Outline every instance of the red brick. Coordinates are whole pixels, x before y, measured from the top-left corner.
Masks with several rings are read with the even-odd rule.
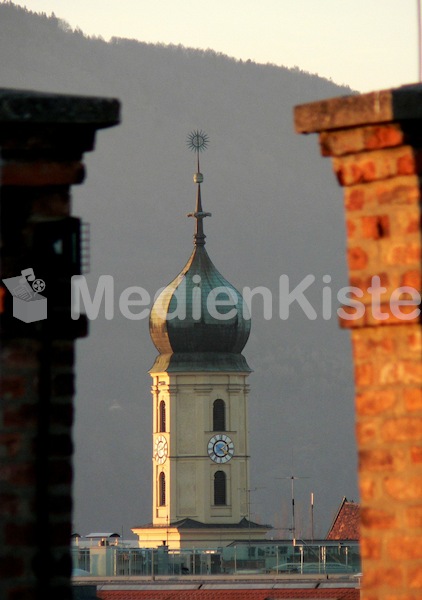
[[[409,527],[414,528],[422,528],[422,504],[420,505],[407,507],[406,512],[407,522]]]
[[[359,479],[359,487],[361,496],[363,501],[367,501],[368,502],[376,497],[376,487],[373,479],[369,477],[365,477],[362,473]]]
[[[401,365],[394,362],[383,362],[377,370],[376,375],[374,378],[374,382],[383,385],[387,385],[396,383],[400,381],[402,376],[402,372]]]
[[[357,227],[356,222],[349,218],[349,219],[346,220],[346,228],[347,238],[350,239],[354,238],[357,231]]]
[[[422,162],[422,154],[420,150],[413,148],[407,152],[402,155],[397,157],[397,169],[396,173],[399,175],[409,175],[417,173],[420,173]]]
[[[378,187],[377,201],[380,206],[391,205],[418,205],[420,201],[421,195],[420,185],[417,178],[410,177],[396,178],[378,183],[373,185]]]
[[[358,328],[363,326],[365,322],[365,314],[356,319],[357,309],[353,307],[349,306],[341,306],[340,312],[338,316],[338,322],[340,327],[344,329],[349,329]]]
[[[412,462],[416,464],[422,464],[422,446],[412,446],[410,450],[411,458]]]
[[[356,438],[360,446],[363,447],[368,444],[373,443],[377,438],[377,428],[373,420],[368,422],[366,421],[357,423],[356,428]]]
[[[14,516],[18,514],[20,509],[20,501],[19,497],[15,494],[7,493],[0,493],[0,504],[3,517],[8,516]]]
[[[376,594],[369,592],[364,588],[362,587],[359,591],[359,600],[380,600],[378,594]]]
[[[83,165],[80,161],[59,162],[36,161],[32,162],[7,162],[3,164],[0,179],[0,184],[4,186],[29,186],[34,187],[41,186],[78,184],[83,182],[85,175],[85,170]]]
[[[333,156],[333,170],[344,189],[346,215],[349,277],[350,284],[364,293],[360,300],[365,307],[365,315],[358,321],[340,319],[340,325],[352,331],[357,417],[356,432],[359,454],[359,484],[362,501],[361,515],[362,527],[361,546],[363,574],[361,600],[419,600],[422,588],[421,546],[422,510],[422,444],[422,369],[421,316],[412,290],[421,291],[421,218],[422,128],[410,102],[412,92],[394,90],[309,105],[296,123],[299,131],[319,131],[322,154]],[[384,321],[374,312],[368,288],[368,278],[380,270],[386,275],[385,293],[379,300],[379,308],[388,318]],[[406,126],[392,121],[405,113],[410,120]],[[422,92],[415,86],[415,101],[420,104]],[[400,295],[393,291],[401,287],[413,288]],[[413,301],[412,306],[400,305],[405,300]]]
[[[6,545],[11,547],[16,546],[24,546],[32,542],[33,544],[36,540],[36,528],[34,523],[19,524],[13,523],[6,523],[4,527],[4,536]]]
[[[412,327],[411,331],[406,338],[406,342],[407,346],[413,350],[422,351],[422,328],[420,327],[416,328]],[[422,353],[419,355],[422,356]]]
[[[0,287],[0,314],[4,313],[5,309],[5,305],[4,300],[7,294],[6,290],[4,287]]]
[[[374,374],[373,378],[373,382],[381,385],[388,384],[409,384],[413,385],[421,381],[422,373],[422,365],[411,361],[399,361],[395,362],[386,362],[379,367]]]
[[[420,198],[421,196],[419,177],[413,176],[404,176],[372,182],[364,184],[359,184],[344,188],[344,199],[346,211],[358,211],[362,209],[373,210],[378,206],[387,207],[393,206],[402,207],[413,207],[419,209]]]
[[[399,176],[413,175],[421,172],[422,167],[421,152],[416,150],[409,146],[399,146],[401,147],[382,150],[376,150],[372,152],[363,152],[333,159],[333,169],[341,186],[349,186]]]
[[[345,191],[345,208],[350,211],[361,210],[364,204],[365,199],[365,195],[364,191],[361,186],[357,186]]]
[[[7,481],[9,484],[17,486],[32,485],[35,481],[35,475],[34,464],[13,464],[5,465],[7,464],[0,465],[0,481]]]
[[[18,369],[29,368],[37,369],[39,366],[38,351],[39,353],[38,343],[32,343],[28,340],[25,340],[20,343],[13,344],[3,349],[2,356],[3,364],[12,367],[18,367]]]
[[[379,448],[381,449],[365,450],[359,450],[359,466],[360,470],[375,471],[393,470],[394,466],[394,460],[392,452],[390,450],[386,450]]]
[[[0,578],[5,579],[20,577],[24,576],[24,564],[22,558],[15,555],[11,555],[7,556],[3,555],[2,554],[0,562]]]
[[[20,584],[19,586],[14,586],[12,591],[7,595],[7,600],[34,600],[34,588],[29,585]],[[69,600],[67,596],[62,596],[63,600]]]
[[[408,217],[407,223],[405,229],[405,233],[410,233],[408,234],[420,232],[419,231],[420,227],[420,215],[413,215]]]
[[[52,398],[47,412],[42,410],[44,401],[39,389],[39,350],[47,343],[41,326],[20,324],[13,318],[3,328],[1,353],[4,396],[1,413],[0,449],[4,458],[0,462],[0,511],[5,517],[0,527],[1,550],[0,565],[0,596],[6,600],[33,600],[50,591],[51,596],[62,600],[72,598],[69,543],[71,522],[71,485],[72,465],[70,460],[72,427],[71,419],[73,388],[70,373],[73,361],[69,348],[74,345],[74,335],[68,336],[67,349],[58,347],[60,343],[52,342],[51,379],[54,389],[66,395],[65,399]],[[36,223],[49,221],[54,229],[54,221],[69,215],[71,206],[69,184],[83,182],[85,171],[81,159],[84,149],[93,149],[96,129],[116,124],[118,119],[107,115],[116,101],[63,96],[6,90],[1,99],[2,123],[0,138],[0,155],[2,159],[0,182],[4,224],[2,228],[11,244],[2,240],[6,253],[2,257],[3,277],[10,277],[19,273],[23,260],[35,254],[33,230]],[[51,435],[43,438],[44,447],[42,454],[33,451],[42,428],[39,418],[46,419],[44,430],[50,426]],[[46,526],[40,534],[39,503],[44,505]],[[58,412],[66,412],[59,422],[67,424],[58,428]],[[46,482],[38,481],[40,469],[44,470]],[[61,331],[49,331],[47,337],[61,336]],[[59,460],[54,457],[56,452],[66,456]],[[68,433],[57,440],[56,433]]]
[[[381,431],[385,440],[390,441],[404,441],[420,439],[422,432],[422,418],[412,417],[398,417],[387,420],[383,425]]]
[[[402,536],[391,538],[388,542],[388,548],[390,557],[395,560],[422,559],[422,546],[419,536],[402,535]]]
[[[25,378],[21,376],[3,376],[0,381],[1,394],[5,399],[16,398],[22,397],[25,393]]]
[[[365,238],[376,240],[381,238],[388,237],[390,233],[390,228],[389,217],[386,215],[373,215],[369,216],[361,216],[362,230],[362,236]]]
[[[395,340],[390,337],[375,337],[375,334],[370,337],[366,335],[363,337],[357,337],[356,332],[352,339],[353,347],[353,354],[355,359],[365,359],[369,357],[378,356],[384,358],[392,353],[395,349]]]
[[[22,433],[0,433],[0,453],[5,456],[9,457],[14,457],[19,454],[22,446]]]
[[[421,269],[414,269],[406,272],[402,275],[401,280],[401,286],[407,286],[412,287],[417,290],[422,290],[422,284]]]
[[[403,361],[402,364],[403,368],[402,383],[408,384],[409,383],[422,383],[422,362]]]
[[[402,591],[394,593],[394,592],[390,593],[388,590],[386,593],[381,596],[383,597],[377,596],[376,600],[390,600],[420,600],[420,597],[417,592],[415,594],[407,592]],[[359,600],[363,600],[362,598]]]
[[[363,535],[360,541],[360,545],[361,557],[364,558],[375,559],[379,559],[381,555],[381,543],[379,538],[368,537]]]
[[[54,190],[52,191],[46,190],[44,194],[33,202],[33,211],[40,215],[65,217],[70,214],[71,201],[70,200],[70,191],[63,187],[60,191]]]
[[[370,567],[365,570],[365,587],[370,589],[374,587],[385,586],[392,588],[398,588],[402,587],[403,577],[403,568],[400,566],[390,567],[386,569],[381,566],[374,568]]]
[[[365,149],[379,149],[389,147],[399,146],[403,144],[405,137],[400,125],[396,123],[382,125],[364,128]]]
[[[384,488],[388,495],[395,499],[400,501],[417,500],[422,499],[422,475],[420,476],[407,477],[405,473],[402,475],[396,475],[398,476],[388,475],[384,480]]]
[[[361,507],[361,515],[360,517],[362,526],[371,529],[388,529],[393,528],[396,524],[396,519],[395,514],[384,510],[367,507]]]
[[[413,299],[407,294],[402,294],[398,300],[393,298],[387,303],[381,303],[379,306],[375,303],[366,309],[364,323],[370,326],[385,326],[405,324],[420,323],[420,310]],[[401,303],[409,300],[409,304]]]
[[[366,337],[361,337],[357,335],[360,332],[353,332],[352,339],[352,347],[353,357],[355,361],[362,359],[366,359],[373,354],[371,350],[368,345],[368,341]]]
[[[415,567],[413,567],[409,570],[410,588],[422,588],[422,565]]]
[[[372,384],[374,380],[374,370],[372,364],[368,363],[362,363],[364,364],[359,364],[355,366],[355,381],[358,386],[367,386]]]
[[[360,270],[365,268],[368,264],[368,256],[366,252],[360,247],[352,247],[347,250],[347,259],[350,270]]]
[[[412,388],[410,389],[405,389],[403,392],[404,400],[407,411],[415,411],[422,410],[422,388]]]
[[[386,125],[359,127],[344,130],[325,132],[321,132],[319,136],[320,149],[323,156],[339,156],[347,154],[359,152],[365,150],[371,150],[397,146],[404,144],[404,134],[399,124],[384,124]]]
[[[408,244],[404,243],[390,244],[386,246],[382,254],[381,259],[388,265],[394,266],[395,265],[400,265],[405,266],[414,264],[419,266],[421,258],[421,245],[417,242],[409,242]]]
[[[30,404],[26,403],[20,406],[8,408],[8,407],[4,409],[3,419],[4,421],[4,425],[8,427],[21,426],[19,427],[26,426],[35,425],[37,422],[37,407],[35,403]]]
[[[338,318],[338,322],[339,326],[343,329],[355,329],[364,326],[365,322],[365,314],[356,319],[357,312],[357,308],[350,306],[341,306],[339,310]]]
[[[377,415],[386,411],[394,405],[395,401],[395,390],[378,390],[372,391],[370,390],[357,394],[356,399],[356,409],[358,414],[363,415]]]

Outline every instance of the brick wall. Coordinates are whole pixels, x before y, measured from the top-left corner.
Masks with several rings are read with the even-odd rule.
[[[421,186],[422,164],[422,85],[332,99],[294,107],[295,128],[298,133],[318,133],[321,155],[332,157],[333,171],[343,189],[347,238],[346,259],[354,298],[360,302],[360,306],[346,306],[339,318],[340,326],[350,331],[353,348],[355,383],[356,434],[359,458],[359,480],[361,499],[361,548],[363,567],[361,600],[416,600],[422,597],[422,336],[420,308],[421,278]]]
[[[70,540],[72,516],[72,437],[74,381],[74,344],[76,339],[87,334],[86,320],[72,321],[70,317],[70,277],[79,272],[78,243],[79,220],[71,215],[70,187],[84,180],[83,152],[93,150],[96,130],[118,124],[119,102],[113,99],[44,94],[27,91],[0,89],[0,140],[1,280],[20,275],[22,269],[33,268],[36,276],[46,281],[47,319],[26,323],[13,316],[13,297],[0,282],[1,384],[0,425],[0,596],[2,600],[44,598],[50,593],[61,600],[71,599],[71,577]]]

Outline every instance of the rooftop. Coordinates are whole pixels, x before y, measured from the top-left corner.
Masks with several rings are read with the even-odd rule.
[[[348,501],[346,497],[344,497],[335,516],[327,536],[327,540],[360,540],[360,505],[352,501]]]
[[[292,579],[276,580],[270,578],[245,580],[234,579],[230,581],[226,578],[217,582],[204,579],[196,580],[190,579],[184,582],[178,581],[131,582],[127,581],[105,581],[97,583],[97,599],[102,600],[151,600],[206,600],[277,600],[359,600],[359,581],[312,579],[314,580],[296,580]]]

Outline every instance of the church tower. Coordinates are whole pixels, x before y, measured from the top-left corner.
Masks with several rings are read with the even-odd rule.
[[[188,137],[188,144],[197,154],[197,171],[193,179],[197,187],[196,210],[187,216],[195,218],[194,249],[184,268],[161,293],[152,307],[150,318],[150,336],[159,353],[151,369],[153,408],[152,524],[131,529],[139,538],[140,546],[150,547],[165,544],[172,548],[213,548],[226,545],[235,540],[263,539],[269,527],[250,522],[249,507],[248,385],[247,379],[251,371],[242,352],[250,334],[250,317],[241,295],[217,270],[205,249],[204,218],[212,215],[203,211],[201,195],[202,174],[199,167],[199,152],[207,146],[208,138],[202,131],[195,131]]]

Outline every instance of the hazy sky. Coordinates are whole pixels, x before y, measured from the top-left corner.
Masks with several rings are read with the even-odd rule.
[[[418,10],[421,0],[67,0],[14,0],[15,4],[25,6],[35,12],[53,13],[68,22],[74,28],[79,27],[88,35],[100,35],[107,41],[113,36],[131,38],[151,43],[177,44],[197,48],[210,48],[236,58],[291,67],[297,66],[301,69],[331,79],[336,83],[349,85],[352,89],[363,92],[414,83],[418,80]]]

